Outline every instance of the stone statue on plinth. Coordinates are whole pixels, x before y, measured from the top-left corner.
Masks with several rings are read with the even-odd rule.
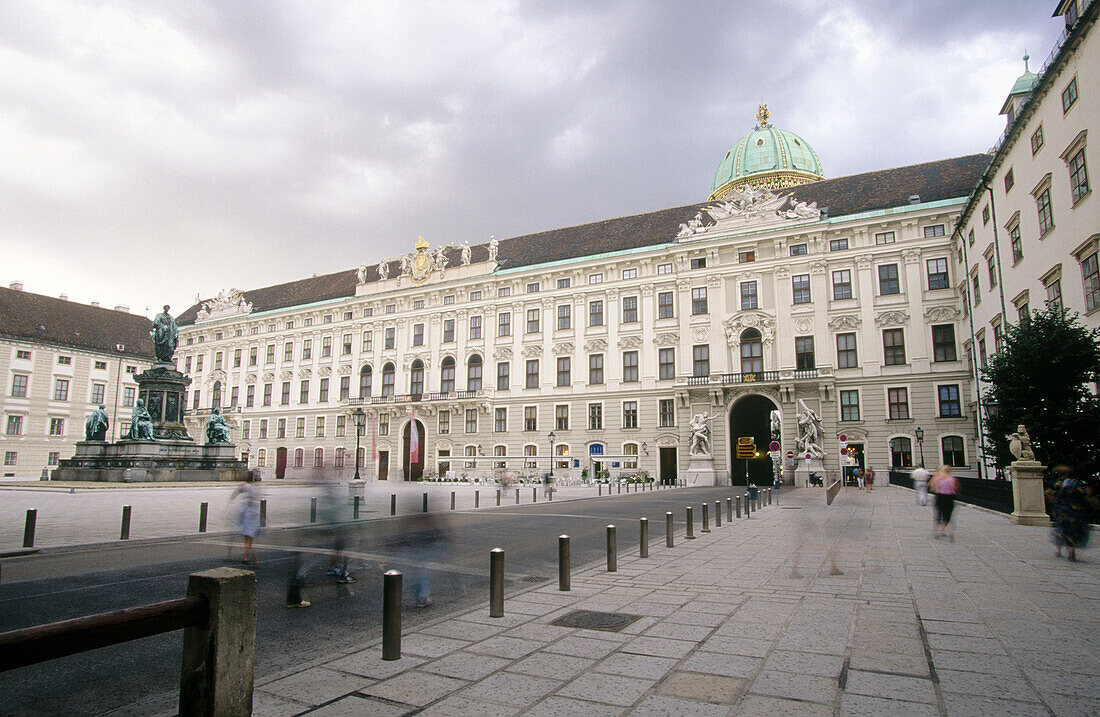
[[[825,453],[820,444],[820,439],[822,431],[822,424],[820,416],[812,409],[808,407],[802,398],[798,402],[803,411],[796,415],[799,432],[797,443],[798,452],[803,456],[808,455],[812,458],[823,458]]]
[[[1015,433],[1005,436],[1010,440],[1009,448],[1015,459],[1010,465],[1010,473],[1013,491],[1014,509],[1011,515],[1012,522],[1016,524],[1046,526],[1050,524],[1046,509],[1043,475],[1045,468],[1035,457],[1031,444],[1030,437],[1024,425],[1020,424]]]
[[[206,428],[207,441],[211,444],[230,444],[229,431],[229,426],[220,413],[220,408],[215,407],[207,423]]]
[[[1020,423],[1016,432],[1007,436],[1009,440],[1009,448],[1011,453],[1017,460],[1028,461],[1035,461],[1035,456],[1032,449],[1029,435],[1024,425]]]
[[[132,412],[130,429],[127,437],[130,440],[154,440],[153,433],[152,419],[142,399],[138,399]]]
[[[109,420],[108,415],[105,410],[105,406],[101,403],[95,411],[87,417],[85,424],[85,441],[106,441],[106,433],[109,426]]]
[[[690,422],[692,432],[690,450],[690,455],[711,455],[711,450],[710,429],[706,423],[720,416],[717,414],[708,416],[705,412],[694,415]]]
[[[175,321],[168,313],[170,305],[164,305],[163,312],[155,317],[150,333],[154,344],[156,357],[161,362],[170,362],[178,343],[178,329]]]

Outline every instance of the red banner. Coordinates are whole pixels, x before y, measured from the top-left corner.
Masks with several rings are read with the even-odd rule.
[[[415,416],[415,410],[411,411],[411,419],[409,427],[410,432],[409,443],[409,458],[410,464],[419,463],[419,439]]]

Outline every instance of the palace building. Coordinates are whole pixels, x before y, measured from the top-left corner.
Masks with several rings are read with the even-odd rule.
[[[234,436],[243,457],[270,477],[346,476],[355,473],[355,411],[365,412],[359,455],[364,475],[390,480],[415,479],[425,474],[485,474],[502,468],[557,473],[607,470],[611,476],[643,472],[667,480],[686,472],[694,414],[720,415],[709,424],[717,482],[769,481],[774,461],[795,448],[800,405],[821,416],[826,470],[848,463],[908,467],[921,457],[973,471],[977,458],[975,420],[967,401],[971,379],[963,347],[965,320],[951,248],[952,230],[990,156],[980,154],[826,180],[814,149],[798,134],[775,128],[762,105],[754,128],[723,156],[706,202],[467,246],[418,239],[399,260],[374,258],[357,269],[246,291],[228,290],[181,313],[177,365],[193,379],[188,406],[195,430],[216,405],[240,428]],[[753,445],[753,458],[736,457],[737,439]]]

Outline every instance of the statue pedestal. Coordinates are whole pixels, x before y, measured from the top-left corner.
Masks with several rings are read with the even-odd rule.
[[[351,480],[347,481],[348,491],[348,503],[352,505],[355,501],[355,497],[359,497],[361,507],[365,504],[365,480]]]
[[[797,460],[797,466],[795,470],[795,485],[800,485],[804,486],[808,485],[809,475],[812,472],[818,474],[826,486],[828,485],[828,478],[823,466],[821,459],[808,459],[802,458]]]
[[[123,482],[243,481],[248,473],[247,464],[235,457],[235,444],[215,444],[197,445],[191,440],[123,440],[113,444],[83,441],[77,444],[73,459],[62,460],[52,473],[51,480],[72,481]]]
[[[690,455],[688,468],[684,475],[685,482],[690,485],[709,486],[724,483],[724,473],[715,469],[713,455],[702,454]]]
[[[139,385],[139,397],[144,403],[151,417],[153,429],[153,437],[158,440],[172,440],[191,441],[183,422],[184,414],[184,401],[191,379],[176,370],[173,363],[157,361],[148,371],[135,375],[134,379]]]
[[[1040,462],[1017,460],[1010,464],[1011,468],[1014,508],[1011,519],[1014,524],[1045,526],[1050,526],[1050,521],[1045,509],[1044,483],[1042,475],[1044,467]]]

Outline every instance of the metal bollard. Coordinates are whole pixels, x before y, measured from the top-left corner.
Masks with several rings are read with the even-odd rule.
[[[266,499],[260,499],[260,527],[267,527],[267,503]]]
[[[427,513],[428,511],[428,506],[429,496],[427,492],[424,492],[422,496],[422,512]]]
[[[733,523],[733,501],[731,497],[727,497],[726,502],[727,522]],[[739,510],[739,503],[738,508]]]
[[[208,508],[208,503],[204,502],[200,503],[199,532],[204,534],[207,530]]]
[[[742,516],[741,507],[742,500],[741,496],[736,496],[736,516],[739,520]]]
[[[702,505],[702,528],[701,532],[705,533],[710,532],[709,521],[709,503],[705,502]]]
[[[687,525],[686,534],[686,539],[694,539],[693,516],[693,508],[689,505],[686,509],[686,521]]]
[[[360,511],[360,496],[356,495],[353,499],[353,519],[358,519]]]
[[[640,520],[639,545],[639,558],[649,558],[649,532],[648,519],[643,516]]]
[[[616,495],[621,495],[622,491],[622,483],[617,483],[616,485],[617,489],[616,493],[618,494]]]
[[[768,505],[772,505],[774,500],[773,493],[773,489],[769,487],[768,492]]]
[[[121,540],[129,539],[130,535],[131,510],[131,506],[127,505],[123,506],[120,536]]]
[[[616,528],[613,524],[606,527],[607,566],[607,572],[617,572],[617,555]]]
[[[775,501],[778,506],[779,503],[779,498],[781,491],[776,490],[775,495]]]
[[[598,484],[598,497],[602,497],[602,484]]]
[[[537,487],[533,487],[532,490],[532,503],[537,502]]]
[[[519,505],[520,501],[520,489],[516,487],[515,492],[515,504]]]
[[[673,512],[666,512],[665,516],[666,520],[666,547],[670,548],[674,547],[673,520]]]
[[[401,623],[402,601],[402,573],[395,570],[389,570],[384,574],[382,659],[386,661],[392,661],[401,659]]]
[[[569,591],[571,588],[571,569],[570,546],[570,537],[567,535],[560,535],[558,540],[559,556],[559,591]]]
[[[715,527],[721,527],[722,523],[721,510],[721,502],[717,500],[714,503],[714,509]]]
[[[475,490],[475,508],[479,508],[480,504],[479,490]]]
[[[504,613],[504,562],[505,550],[494,547],[491,551],[490,562],[490,617],[503,617]]]
[[[499,506],[501,505],[501,493],[502,493],[500,489],[496,489],[496,505]]]
[[[317,523],[317,509],[318,499],[315,497],[311,498],[310,511],[310,523]]]
[[[451,490],[450,497],[450,510],[455,510],[456,504],[456,492]]]
[[[745,515],[746,519],[751,519],[752,504],[751,506],[752,501],[751,501],[746,494],[745,507]]]
[[[28,548],[33,547],[35,536],[37,509],[27,509],[26,514],[23,547]]]
[[[391,494],[390,501],[390,512],[391,516],[396,516],[396,494]]]

